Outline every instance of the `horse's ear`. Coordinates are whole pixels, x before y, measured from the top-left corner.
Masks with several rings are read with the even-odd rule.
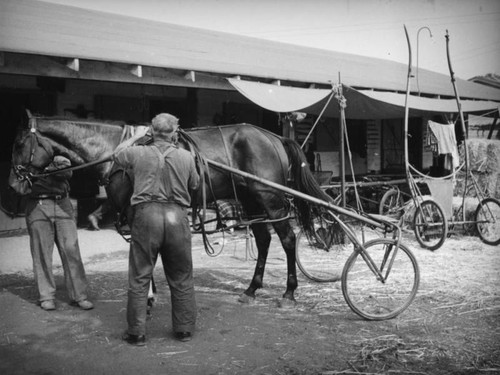
[[[24,129],[30,128],[29,127],[30,119],[33,117],[31,111],[28,109],[24,107],[22,107],[19,114],[21,120],[19,124],[19,128]]]

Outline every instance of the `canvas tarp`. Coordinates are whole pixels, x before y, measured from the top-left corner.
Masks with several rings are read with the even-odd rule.
[[[227,80],[242,94],[256,104],[271,111],[283,113],[290,112],[304,112],[319,115],[323,109],[334,89],[297,88],[230,78]],[[379,119],[404,118],[406,94],[365,90],[357,90],[343,84],[342,93],[348,103],[345,109],[346,119]],[[408,100],[410,109],[409,116],[416,117],[431,114],[458,113],[456,99],[436,99],[411,95]],[[500,103],[484,101],[461,100],[462,112],[480,114],[497,111]],[[324,112],[324,116],[338,118],[340,109],[337,99],[333,98]]]

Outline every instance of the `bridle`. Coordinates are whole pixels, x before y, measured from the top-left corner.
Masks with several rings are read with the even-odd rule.
[[[45,177],[65,171],[72,171],[89,167],[113,160],[113,155],[108,156],[98,160],[75,166],[71,166],[46,172],[43,172],[44,168],[49,165],[54,155],[52,147],[46,145],[42,140],[43,135],[36,129],[36,117],[32,117],[29,119],[30,125],[30,129],[28,134],[24,136],[20,143],[24,144],[29,137],[30,145],[30,156],[27,164],[22,165],[20,164],[13,166],[14,173],[19,181],[26,181],[31,186],[33,178]],[[36,145],[40,146],[45,151],[48,156],[48,162],[45,166],[39,167],[33,165],[33,162],[36,150]],[[29,169],[34,169],[38,171],[38,173],[32,173]]]
[[[41,141],[39,132],[36,128],[36,118],[30,118],[30,128],[28,134],[26,134],[20,142],[20,144],[24,145],[26,141],[30,141],[30,149],[28,162],[25,164],[21,164],[13,165],[13,169],[16,176],[19,181],[27,181],[31,186],[32,182],[32,178],[42,176],[38,174],[34,174],[29,170],[37,170],[42,171],[44,167],[33,166],[33,162],[37,145],[41,147],[46,153],[48,157],[49,163],[53,156],[53,151],[50,147],[50,149]]]

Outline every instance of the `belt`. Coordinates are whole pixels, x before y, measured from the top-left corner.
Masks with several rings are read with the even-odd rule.
[[[30,198],[37,200],[46,199],[56,200],[60,200],[67,197],[65,196],[67,195],[55,195],[41,194],[43,195],[34,196]]]

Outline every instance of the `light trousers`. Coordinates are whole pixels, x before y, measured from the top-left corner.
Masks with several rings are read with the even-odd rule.
[[[30,245],[33,263],[34,274],[39,293],[40,301],[52,300],[55,298],[56,286],[52,270],[53,266],[53,254],[54,244],[56,245],[61,259],[67,291],[71,300],[78,302],[87,299],[87,281],[79,247],[77,231],[72,204],[68,197],[59,200],[49,199],[29,199],[27,204],[26,219],[27,227],[30,238]]]

